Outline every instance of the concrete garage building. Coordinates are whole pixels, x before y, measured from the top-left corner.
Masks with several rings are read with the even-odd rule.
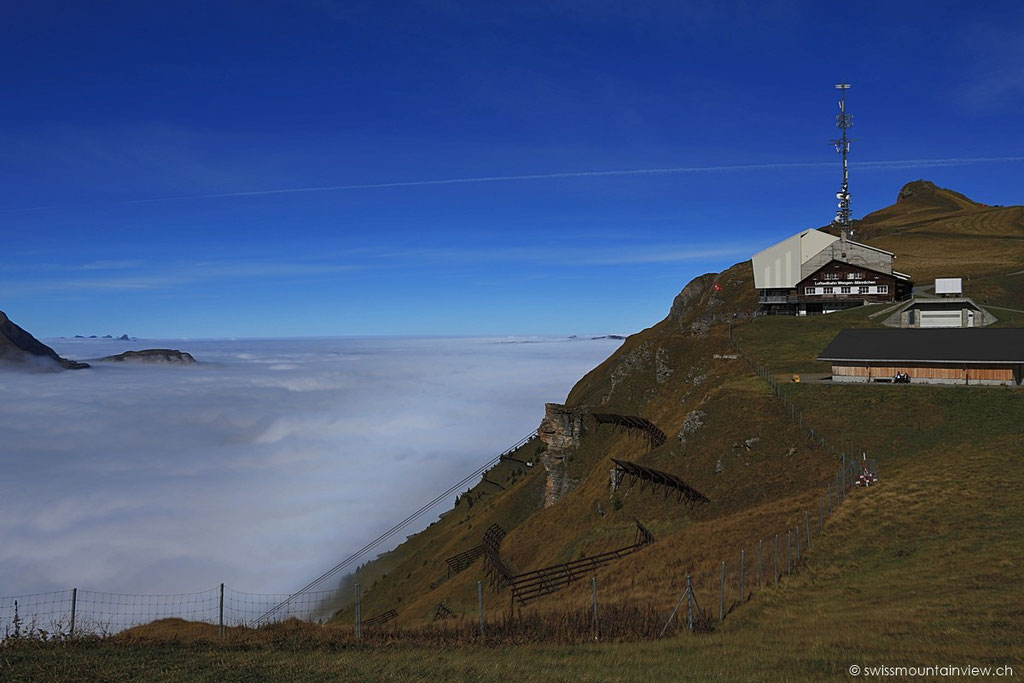
[[[885,319],[884,324],[891,327],[916,328],[928,328],[983,327],[998,321],[996,317],[971,299],[963,296],[962,278],[936,278],[934,288],[935,296],[913,298]]]
[[[913,286],[910,277],[893,269],[894,257],[893,253],[810,228],[752,256],[754,285],[759,291],[759,303],[765,312],[776,314],[811,315],[829,313],[864,304],[898,301],[909,297]]]
[[[1020,385],[1024,379],[1024,328],[980,328],[976,329],[849,329],[841,331],[820,354],[818,360],[831,363],[833,382],[854,382],[891,381],[897,373],[906,373],[912,383],[979,385]]]
[[[945,298],[916,298],[909,301],[885,319],[884,324],[892,327],[915,328],[939,328],[982,327],[997,322],[997,318],[970,298],[962,297],[947,297]]]

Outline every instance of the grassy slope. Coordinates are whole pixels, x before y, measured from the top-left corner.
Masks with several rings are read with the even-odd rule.
[[[918,285],[924,285],[937,277],[965,277],[965,293],[969,296],[991,297],[993,302],[1008,294],[1009,303],[1021,301],[1003,286],[1013,289],[1014,285],[1003,279],[1007,274],[1021,269],[1020,264],[1024,263],[1024,206],[997,207],[978,204],[950,190],[922,185],[914,195],[891,206],[868,215],[856,224],[856,237],[897,254],[897,270],[912,274]],[[974,281],[980,278],[986,279],[986,288],[975,290]],[[1017,285],[1016,294],[1020,293],[1021,285]]]
[[[363,615],[373,615],[395,607],[401,625],[427,622],[441,601],[458,613],[472,614],[476,606],[476,581],[482,578],[482,562],[446,581],[444,558],[477,544],[488,525],[499,522],[509,533],[502,546],[503,557],[515,570],[526,571],[630,544],[639,518],[660,539],[656,545],[598,572],[599,580],[617,600],[662,603],[677,591],[680,570],[713,564],[740,547],[750,547],[769,529],[783,529],[800,505],[811,499],[836,467],[834,459],[803,445],[803,433],[784,418],[784,411],[743,361],[714,359],[714,353],[729,353],[728,326],[717,325],[704,335],[694,335],[689,324],[708,308],[717,311],[745,310],[751,305],[747,269],[743,264],[719,276],[725,290],[714,297],[707,291],[683,318],[669,319],[629,339],[613,358],[582,381],[569,397],[572,403],[597,404],[602,411],[645,415],[671,436],[667,444],[649,454],[644,443],[609,426],[591,423],[581,446],[568,463],[570,476],[579,482],[571,493],[549,509],[541,509],[542,469],[509,464],[503,470],[523,471],[514,486],[501,471],[487,476],[509,486],[506,492],[482,482],[450,514],[385,557],[388,573],[360,583],[370,588],[364,599]],[[613,496],[608,484],[612,457],[632,460],[679,474],[714,502],[694,509],[638,489],[625,489]],[[535,603],[524,611],[560,609],[579,603],[574,591],[563,591]],[[689,412],[704,412],[704,425],[683,444],[676,436]],[[485,601],[492,617],[508,611],[507,591],[488,589]],[[742,405],[746,420],[741,432],[736,431],[735,410]],[[518,458],[534,461],[537,444],[528,444]],[[734,444],[752,438],[759,439],[752,450],[734,448]],[[351,623],[351,606],[340,612],[338,621]],[[658,381],[658,366],[672,370]],[[719,460],[723,461],[723,474],[714,473]],[[615,374],[614,389],[607,378]]]
[[[422,679],[486,680],[511,676],[527,680],[781,680],[843,680],[848,665],[1012,664],[1019,673],[1024,665],[1024,639],[1018,626],[1024,618],[1024,601],[1014,589],[1024,578],[1018,543],[1024,532],[1018,497],[1024,485],[1020,437],[995,436],[1020,415],[1024,399],[1018,391],[1013,405],[969,433],[961,433],[954,420],[938,420],[939,429],[926,450],[912,452],[897,448],[882,455],[882,482],[877,488],[855,492],[810,552],[806,569],[739,609],[712,634],[657,642],[553,647],[529,646],[432,649],[399,646],[382,649],[322,645],[301,639],[221,647],[207,643],[91,644],[63,647],[29,645],[0,652],[0,675],[15,680],[249,680]],[[996,390],[923,387],[913,405],[919,407],[940,394],[967,395],[970,412],[984,412]],[[882,408],[902,405],[907,396],[881,391]],[[940,402],[940,417],[949,418],[958,411],[956,399]],[[853,435],[867,441],[868,430]],[[994,436],[977,440],[982,431]],[[826,401],[822,412],[835,406]]]
[[[778,679],[782,670],[795,680],[840,677],[848,664],[1012,663],[1024,673],[1024,647],[1018,626],[1024,616],[1024,601],[1013,588],[1024,578],[1018,543],[1024,529],[1018,510],[1023,483],[1024,391],[995,388],[900,386],[838,386],[803,384],[787,387],[810,423],[835,441],[840,433],[879,458],[882,481],[878,488],[857,492],[811,551],[807,569],[741,607],[713,634],[664,642],[573,647],[465,648],[435,651],[414,647],[390,648],[382,658],[340,647],[314,647],[308,643],[249,644],[223,648],[195,645],[184,651],[158,644],[131,649],[134,664],[200,680],[212,670],[263,671],[270,679],[294,674],[299,666],[310,675],[347,672],[356,677],[488,678],[510,674],[535,679],[677,678],[681,672],[702,680]],[[496,520],[511,531],[502,550],[520,571],[629,543],[633,516],[645,521],[659,539],[656,544],[597,573],[604,601],[649,602],[667,610],[685,572],[693,572],[701,601],[713,604],[717,563],[799,521],[802,510],[815,508],[820,487],[834,468],[834,459],[809,447],[773,397],[741,361],[715,360],[711,354],[729,351],[726,325],[716,325],[704,336],[693,336],[689,324],[706,311],[749,310],[752,296],[747,263],[720,274],[721,294],[703,293],[683,317],[669,319],[628,340],[614,357],[582,379],[570,395],[570,403],[594,403],[607,395],[606,409],[645,415],[669,433],[669,444],[646,455],[639,443],[606,427],[592,427],[570,466],[579,487],[553,507],[539,511],[543,473],[510,463],[488,476],[509,485],[505,493],[482,483],[452,513],[363,571],[377,573],[364,602],[364,616],[397,607],[405,624],[423,623],[442,599],[457,612],[472,613],[480,563],[445,582],[443,558],[478,542],[485,527]],[[813,358],[839,328],[880,324],[869,316],[878,307],[815,318],[771,318],[737,326],[735,333],[743,349],[781,374],[819,369]],[[905,254],[899,245],[929,245],[940,256],[948,241],[989,240],[964,234],[1000,230],[1014,237],[1019,206],[1006,210],[1003,222],[976,230],[966,214],[988,215],[990,207],[953,207],[950,220],[918,199],[911,212],[947,238],[933,241],[892,230],[894,210],[876,225],[877,242],[898,252],[904,267],[923,280],[907,263],[936,264],[938,256]],[[631,459],[679,474],[714,501],[694,510],[636,491],[621,493],[617,510],[608,489],[609,456]],[[115,643],[53,650],[18,649],[1,654],[25,673],[36,666],[102,673],[123,660]],[[1010,249],[983,272],[998,284],[1002,303],[1024,310],[1024,296],[998,279],[1024,267],[1024,254]],[[584,604],[587,591],[575,585],[528,608],[542,611]],[[684,444],[674,437],[691,410],[703,410],[706,424]],[[507,610],[505,593],[488,592],[491,618]],[[734,449],[733,443],[757,436],[754,450]],[[658,383],[658,356],[673,374]],[[532,461],[538,444],[530,443],[517,456]],[[713,474],[720,458],[725,471]]]

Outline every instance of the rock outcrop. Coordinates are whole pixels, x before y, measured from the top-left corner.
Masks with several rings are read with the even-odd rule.
[[[691,280],[675,298],[668,316],[682,324],[684,318],[695,312],[695,305],[700,299],[712,286],[718,273],[707,273]]]
[[[0,362],[6,364],[27,366],[35,362],[42,361],[43,367],[51,364],[53,368],[80,369],[89,368],[88,364],[62,358],[50,347],[37,340],[29,333],[9,319],[5,313],[0,310]]]
[[[583,429],[584,412],[561,404],[547,403],[545,407],[545,415],[538,429],[538,436],[546,448],[540,455],[540,459],[545,469],[546,474],[544,506],[549,507],[571,490],[572,484],[566,473],[566,458],[579,447]]]
[[[110,362],[129,362],[163,364],[195,364],[196,362],[193,356],[189,353],[171,349],[146,349],[138,351],[128,351],[115,355],[102,358],[99,361]]]
[[[720,273],[709,273],[693,278],[675,298],[668,317],[676,322],[681,330],[689,329],[693,336],[702,336],[707,333],[716,320],[716,313],[715,308],[720,306],[722,301],[716,290],[722,287],[717,283]]]
[[[686,445],[687,437],[694,435],[704,424],[704,419],[707,417],[705,412],[698,410],[692,410],[687,415],[684,420],[682,427],[677,435],[682,445]]]

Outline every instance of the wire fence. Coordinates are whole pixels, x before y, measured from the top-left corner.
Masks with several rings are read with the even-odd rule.
[[[12,597],[0,597],[0,640],[41,634],[44,638],[53,633],[62,633],[70,629],[74,590],[63,590]]]
[[[692,632],[706,629],[712,620],[723,621],[732,610],[753,597],[755,593],[776,585],[785,577],[793,574],[805,563],[811,546],[825,531],[827,522],[847,499],[854,488],[871,485],[877,481],[877,461],[868,458],[867,450],[855,448],[841,435],[838,443],[833,442],[820,430],[813,427],[796,404],[793,397],[765,366],[752,360],[737,344],[730,321],[729,342],[737,355],[747,362],[753,372],[767,383],[792,421],[805,432],[808,440],[825,454],[835,457],[838,466],[834,476],[825,482],[816,504],[799,511],[792,518],[793,525],[766,539],[759,539],[755,547],[739,549],[732,558],[722,560],[718,577],[703,576],[701,584],[705,594],[716,595],[718,600],[711,602],[705,601],[706,608],[701,610],[694,585],[695,577],[687,575],[685,588],[666,624],[666,630],[682,604],[687,603],[687,629]],[[859,449],[860,459],[855,455]]]
[[[869,485],[873,478],[860,476],[863,469],[875,474],[876,464],[872,459],[866,467],[852,460],[843,464],[836,473],[835,478],[827,483],[814,505],[799,510],[791,517],[792,525],[769,537],[758,540],[755,545],[738,549],[731,558],[722,560],[716,576],[702,576],[700,584],[704,595],[718,598],[712,601],[705,600],[706,609],[701,610],[696,600],[695,577],[687,574],[685,591],[676,606],[688,601],[688,631],[706,630],[709,623],[714,620],[723,621],[736,608],[753,598],[756,593],[778,585],[783,579],[796,573],[808,561],[808,552],[826,531],[828,521],[837,513],[841,504],[847,500],[852,490],[861,485]]]
[[[294,619],[311,622],[323,622],[335,612],[337,591],[308,592],[301,595],[246,593],[222,586],[203,591],[177,594],[125,594],[74,589],[0,598],[0,640],[27,638],[51,639],[72,637],[76,635],[112,635],[134,627],[166,619],[174,619],[215,625],[222,628],[254,625],[263,614],[276,607],[275,621]]]

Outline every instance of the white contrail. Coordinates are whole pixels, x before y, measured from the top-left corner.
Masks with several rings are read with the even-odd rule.
[[[440,185],[504,182],[570,178],[699,173],[792,169],[801,168],[832,168],[836,165],[831,162],[794,162],[711,166],[697,166],[591,171],[578,171],[551,173],[458,178],[301,187],[194,195],[135,200],[124,203],[140,203],[187,199],[220,198],[258,196],[281,194],[409,187]],[[964,157],[937,159],[911,159],[850,162],[852,166],[864,168],[922,168],[989,163],[1024,162],[1024,156],[1005,156],[1001,157]]]
[[[783,162],[773,163],[708,166],[691,166],[636,169],[581,171],[423,180],[300,187],[219,193],[183,195],[113,202],[111,204],[124,205],[200,199],[265,196],[272,195],[356,190],[522,181],[573,178],[655,175],[795,169],[806,168],[835,168],[836,164],[832,162]],[[930,168],[989,163],[1024,162],[1024,156],[1002,156],[998,157],[961,157],[934,159],[913,159],[866,161],[852,161],[850,166],[867,169]],[[57,207],[52,205],[17,209],[0,209],[0,213],[38,210]]]

